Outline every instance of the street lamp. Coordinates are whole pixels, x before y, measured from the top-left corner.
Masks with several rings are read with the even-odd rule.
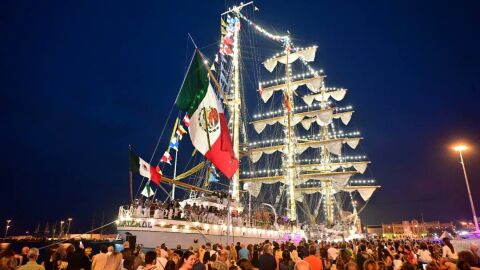
[[[63,228],[64,223],[63,219],[60,223],[61,227],[60,225],[60,232],[59,237],[60,239],[63,235],[64,231],[63,232],[64,226]]]
[[[463,145],[457,145],[452,148],[459,153],[460,158],[460,162],[462,165],[462,167],[466,184],[467,189],[470,202],[473,216],[473,221],[474,221],[476,233],[480,233],[480,229],[479,227],[475,209],[470,189],[466,170],[463,158],[462,152],[468,150],[468,146],[461,144]]]
[[[10,219],[6,221],[5,233],[4,238],[6,238],[8,233],[9,228],[11,227],[10,224],[12,220],[10,220]]]
[[[70,233],[71,223],[73,219],[72,218],[68,218],[68,222],[67,233],[68,236]]]

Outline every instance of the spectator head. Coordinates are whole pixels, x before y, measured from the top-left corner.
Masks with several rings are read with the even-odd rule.
[[[300,260],[295,263],[294,270],[310,270],[310,264],[307,262],[303,260]]]
[[[181,249],[181,245],[179,243],[177,246],[177,250],[180,250]]]
[[[103,253],[107,253],[108,251],[108,247],[106,245],[102,245],[100,248],[100,252]]]
[[[27,255],[29,252],[29,247],[28,246],[24,246],[21,250],[21,254],[23,255]]]
[[[90,247],[86,247],[84,251],[86,256],[90,256],[92,253],[92,248]]]
[[[263,247],[263,251],[266,255],[266,253],[271,254],[273,254],[273,249],[272,245],[271,245],[267,243],[267,245],[266,243]]]
[[[309,255],[316,255],[317,250],[315,245],[310,245],[309,250]]]
[[[366,251],[366,245],[365,244],[361,244],[359,247],[359,250],[362,251]]]
[[[127,241],[126,240],[123,244],[123,248],[125,249],[129,249],[130,247],[130,243]]]
[[[458,253],[457,269],[460,270],[470,270],[470,267],[474,267],[476,264],[477,263],[475,258],[473,254],[469,251],[462,251]]]
[[[156,263],[156,259],[157,255],[156,252],[152,251],[148,251],[145,255],[145,263],[148,265],[152,265]]]
[[[192,252],[188,251],[184,253],[178,264],[179,268],[184,268],[188,270],[192,269],[192,268],[196,261],[196,256]]]
[[[240,259],[237,263],[238,267],[239,266],[241,270],[251,270],[255,269],[254,267],[248,259],[244,258]]]
[[[112,246],[108,246],[107,251],[108,252],[112,252],[110,253],[114,252],[114,247]]]
[[[344,268],[346,270],[358,270],[358,267],[356,263],[354,262],[350,262],[346,264]]]
[[[405,262],[400,269],[403,270],[416,270],[416,269],[415,265],[411,264],[412,263]]]
[[[378,267],[377,266],[376,262],[373,260],[369,259],[364,262],[363,269],[366,270],[377,270]],[[408,269],[401,269],[404,270],[410,270]]]
[[[284,262],[288,262],[292,260],[291,259],[290,252],[288,250],[284,250],[282,253],[282,259]]]
[[[228,258],[228,255],[226,250],[222,250],[217,254],[219,254],[218,259],[221,261],[226,262]]]
[[[470,251],[475,254],[477,254],[479,249],[478,245],[474,242],[472,242],[470,246]]]
[[[29,255],[27,255],[29,259],[34,259],[36,260],[38,258],[39,254],[39,249],[37,248],[31,248],[30,250],[29,248],[28,254]],[[22,251],[23,253],[23,248]]]

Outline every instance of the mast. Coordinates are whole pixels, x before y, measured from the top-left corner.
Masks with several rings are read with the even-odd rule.
[[[327,225],[329,224],[333,224],[334,220],[334,211],[332,202],[334,198],[333,194],[332,185],[332,180],[328,179],[322,183],[323,188],[324,192],[324,196],[323,196],[325,204],[325,216]],[[330,164],[330,154],[325,144],[322,147],[322,159],[321,163],[324,165]],[[325,100],[325,89],[323,81],[320,89],[321,99],[320,106],[324,109],[328,108],[327,98]],[[321,127],[321,140],[329,140],[329,125],[325,125]]]
[[[241,104],[240,93],[240,85],[239,78],[240,80],[239,72],[240,74],[239,63],[240,46],[239,37],[239,29],[236,26],[234,36],[233,56],[232,58],[234,70],[234,97],[231,105],[233,108],[233,147],[235,155],[239,158],[240,132],[240,108]],[[232,178],[232,199],[238,202],[240,197],[239,194],[239,173],[240,169],[239,168]]]
[[[347,89],[326,87],[322,70],[315,70],[309,63],[314,61],[317,46],[301,47],[294,46],[289,35],[280,36],[270,32],[243,15],[237,6],[223,14],[233,11],[245,22],[245,27],[250,27],[266,38],[281,44],[283,51],[263,61],[263,67],[274,75],[284,74],[283,78],[275,77],[271,80],[259,82],[259,95],[266,104],[275,93],[282,94],[281,108],[271,106],[280,100],[271,101],[270,105],[273,110],[253,115],[252,125],[257,134],[261,134],[270,125],[276,131],[280,131],[277,124],[281,125],[283,138],[266,136],[257,141],[249,141],[240,153],[239,148],[239,138],[240,116],[239,56],[240,52],[238,31],[235,31],[232,63],[234,72],[232,86],[234,91],[229,103],[233,121],[234,150],[236,155],[248,156],[253,164],[257,164],[257,170],[241,170],[242,179],[238,180],[238,171],[233,180],[233,198],[238,199],[238,181],[250,184],[267,184],[282,183],[281,189],[286,189],[285,200],[279,201],[277,195],[276,207],[289,209],[286,214],[291,221],[299,220],[296,205],[297,201],[305,205],[314,202],[313,218],[308,208],[306,214],[311,218],[310,222],[316,223],[319,209],[323,206],[324,225],[334,225],[336,215],[341,214],[342,207],[335,200],[336,192],[358,192],[363,200],[367,201],[378,186],[373,186],[374,180],[351,180],[352,175],[364,173],[369,163],[365,156],[344,156],[343,146],[347,145],[354,151],[362,138],[359,132],[351,132],[345,133],[333,124],[340,123],[347,127],[354,111],[351,106],[339,107],[336,102],[344,99]],[[261,163],[270,162],[271,157],[261,159],[261,156],[282,152],[280,167],[277,161],[262,167]],[[317,200],[304,201],[304,194],[319,196]],[[281,65],[285,65],[284,73],[275,68]],[[299,158],[307,152],[311,158]],[[248,190],[251,196],[251,190],[244,185],[244,189]],[[357,213],[356,204],[352,209]],[[300,103],[297,108],[293,103]],[[304,136],[306,130],[310,135]],[[363,187],[357,184],[368,184]],[[302,69],[296,69],[301,65]],[[278,73],[272,73],[276,69]]]
[[[294,103],[290,83],[291,85],[291,67],[289,63],[289,58],[291,46],[289,40],[288,41],[285,48],[286,56],[285,75],[286,81],[286,91],[284,92],[285,102],[284,106],[286,111],[285,117],[287,121],[287,125],[285,129],[287,145],[287,151],[285,159],[285,166],[286,170],[285,179],[285,183],[288,187],[288,192],[289,198],[288,202],[290,210],[289,216],[290,220],[295,221],[297,218],[296,207],[294,178],[295,180],[295,166],[294,162],[295,158],[295,154],[294,145],[295,141],[294,126],[292,123]]]

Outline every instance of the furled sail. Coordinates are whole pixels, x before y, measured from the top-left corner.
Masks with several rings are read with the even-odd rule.
[[[306,85],[309,90],[315,93],[317,93],[320,89],[322,85],[323,80],[323,76],[315,76],[310,78],[293,81],[290,84],[290,88],[293,92],[294,91],[299,87],[305,85]],[[284,83],[283,84],[279,84],[271,86],[265,87],[266,88],[261,87],[260,94],[263,101],[265,103],[269,100],[275,91],[281,91],[287,89],[287,85],[288,84]]]
[[[330,97],[337,101],[341,101],[345,97],[347,90],[342,88],[341,89],[337,89],[329,91],[325,91],[325,93],[319,93],[306,95],[302,97],[303,100],[306,104],[311,105],[315,99],[317,101],[322,101],[326,102]]]
[[[355,137],[351,138],[343,138],[323,140],[316,140],[301,142],[296,144],[296,150],[297,154],[301,154],[305,151],[310,148],[317,148],[321,147],[325,145],[328,151],[336,155],[341,155],[342,145],[346,143],[353,149],[357,147],[360,139],[363,139],[359,137]],[[250,157],[252,162],[256,163],[260,159],[263,154],[272,154],[278,151],[283,152],[285,151],[285,145],[281,144],[282,145],[277,145],[271,146],[254,148],[250,149]]]
[[[322,170],[324,171],[329,170],[334,171],[340,168],[352,168],[352,167],[357,171],[362,174],[364,173],[367,167],[370,162],[368,161],[359,161],[355,162],[333,162],[325,164],[320,163],[312,164],[304,164],[299,167],[303,170]]]
[[[316,110],[298,113],[294,114],[292,123],[293,125],[302,124],[303,127],[308,130],[311,128],[312,123],[316,123],[320,126],[325,126],[331,123],[333,119],[341,119],[343,124],[348,125],[354,111],[336,112],[334,113],[332,109],[323,109],[321,110]],[[284,126],[288,124],[283,116],[279,116],[253,121],[252,123],[256,132],[260,133],[264,130],[267,125],[273,125],[278,123]]]
[[[288,62],[289,64],[294,62],[300,58],[308,62],[310,62],[314,61],[316,49],[319,48],[316,46],[313,46],[309,47],[297,50],[294,52],[290,52],[288,55]],[[287,63],[287,56],[283,52],[280,56],[275,56],[263,62],[263,63],[265,67],[268,71],[272,72],[273,70],[276,66],[278,62],[285,64]]]

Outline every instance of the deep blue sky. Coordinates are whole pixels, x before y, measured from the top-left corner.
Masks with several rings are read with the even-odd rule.
[[[98,217],[104,210],[107,221],[114,218],[118,205],[128,200],[127,146],[132,143],[147,158],[151,154],[182,80],[187,55],[191,54],[191,46],[187,41],[187,33],[192,33],[201,48],[219,40],[219,15],[224,9],[225,1],[11,1],[0,3],[0,139],[2,146],[0,166],[2,185],[0,192],[0,219],[13,218],[16,231],[33,229],[37,224],[72,216],[78,229],[88,228],[94,214]],[[459,138],[475,144],[475,149],[465,155],[477,207],[480,211],[480,17],[480,1],[356,1],[284,1],[270,0],[256,2],[260,9],[256,14],[257,23],[282,33],[288,29],[301,45],[318,44],[317,65],[325,70],[329,84],[350,88],[347,100],[357,110],[351,123],[365,138],[360,147],[373,162],[369,174],[374,176],[383,187],[373,197],[362,216],[368,225],[404,219],[420,218],[422,212],[426,220],[451,220],[471,217],[466,191],[457,157],[449,149],[449,144]]]

